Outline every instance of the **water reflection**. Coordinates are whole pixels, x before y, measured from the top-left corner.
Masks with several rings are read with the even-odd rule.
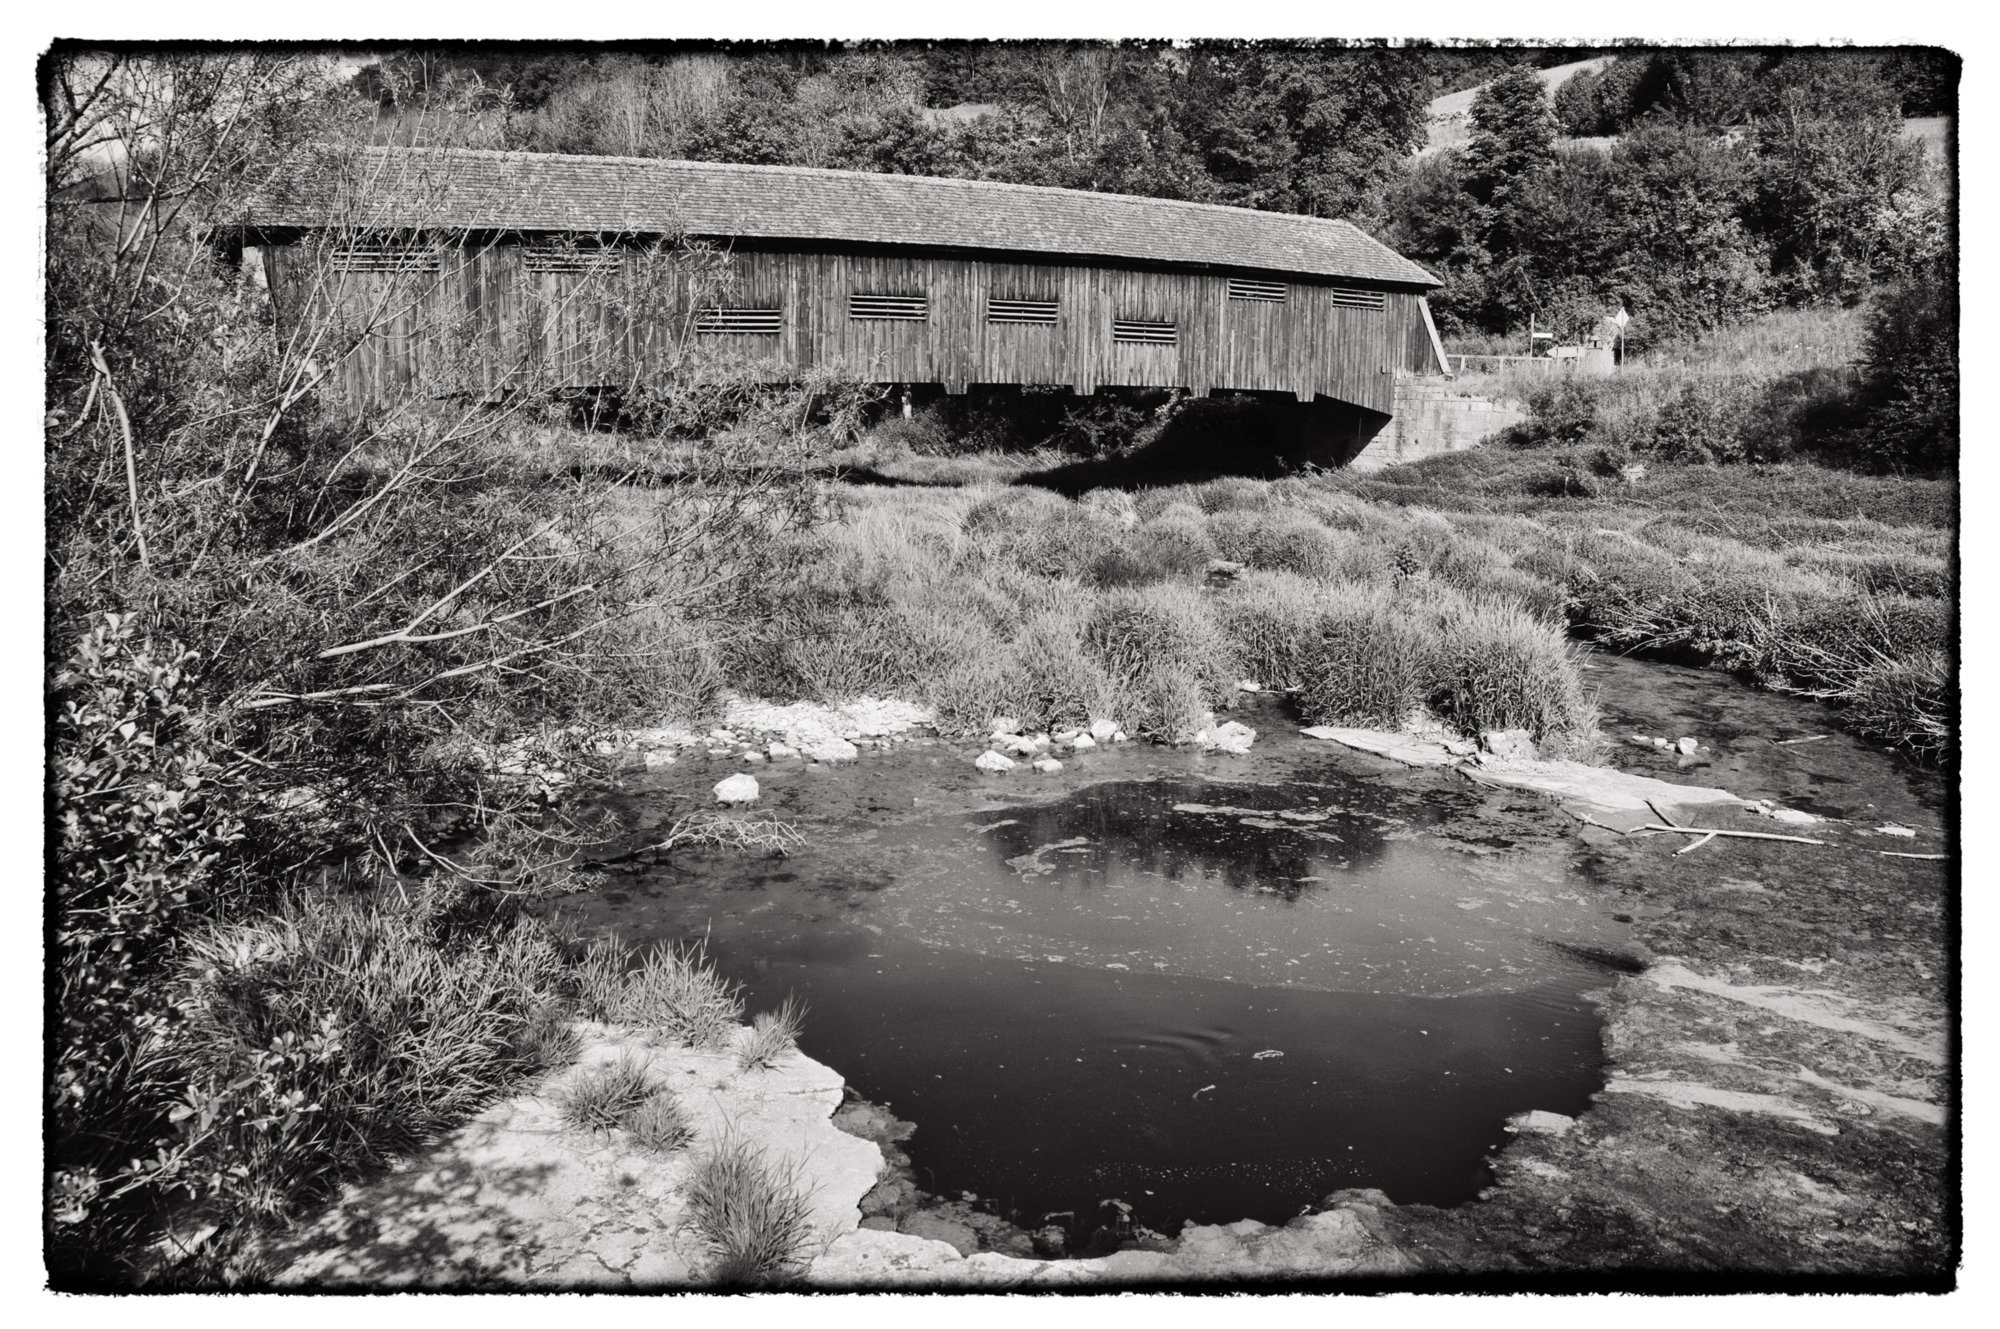
[[[1506,1115],[1532,1108],[1578,1113],[1601,1080],[1597,1014],[1583,993],[1606,982],[1594,949],[1619,945],[1623,927],[1591,910],[1569,875],[1568,848],[1554,840],[1509,847],[1486,793],[1415,792],[1335,778],[1260,786],[1187,780],[1099,785],[1051,803],[881,827],[778,863],[718,857],[639,877],[590,903],[594,921],[640,940],[707,934],[717,963],[763,1008],[794,992],[812,1006],[803,1047],[920,1128],[909,1147],[925,1184],[948,1194],[971,1190],[1030,1222],[1118,1197],[1149,1227],[1252,1218],[1282,1222],[1339,1186],[1379,1186],[1399,1201],[1460,1203],[1481,1188]]]

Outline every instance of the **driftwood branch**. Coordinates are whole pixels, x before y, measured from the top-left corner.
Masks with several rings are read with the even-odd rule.
[[[1790,842],[1824,846],[1827,841],[1804,837],[1769,833],[1680,826],[1672,826],[1655,823],[1637,828],[1642,830],[1699,835],[1712,838],[1716,836]]]

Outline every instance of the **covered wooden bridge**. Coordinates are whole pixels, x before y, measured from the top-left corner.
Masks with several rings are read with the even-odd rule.
[[[965,180],[784,167],[489,151],[372,148],[361,151],[350,182],[337,189],[326,172],[303,167],[253,203],[227,240],[260,249],[283,324],[329,302],[384,315],[338,375],[339,392],[358,405],[410,390],[420,377],[425,325],[451,321],[475,347],[493,388],[518,364],[535,363],[546,380],[581,387],[633,382],[678,339],[698,338],[787,378],[820,363],[887,384],[1066,386],[1083,395],[1105,387],[1182,388],[1192,393],[1282,394],[1342,454],[1357,450],[1390,418],[1399,376],[1442,373],[1443,356],[1424,296],[1437,279],[1348,222],[1138,197]],[[727,286],[698,286],[655,263],[664,237],[709,240],[729,253]],[[416,279],[421,294],[402,305],[378,298],[383,288]]]

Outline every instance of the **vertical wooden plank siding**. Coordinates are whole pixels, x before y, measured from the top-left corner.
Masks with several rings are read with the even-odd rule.
[[[955,392],[975,384],[1067,385],[1086,395],[1101,386],[1183,387],[1196,392],[1243,390],[1338,399],[1387,413],[1396,374],[1437,372],[1437,355],[1416,293],[1386,290],[1381,310],[1336,303],[1328,288],[1357,284],[1288,278],[1284,302],[1228,299],[1228,278],[1219,275],[910,255],[748,251],[733,254],[727,305],[781,312],[780,331],[772,335],[702,334],[722,353],[768,364],[774,379],[836,361],[858,376],[891,383],[938,383]],[[375,404],[416,387],[430,362],[432,330],[450,323],[477,360],[475,378],[489,392],[538,368],[563,385],[588,388],[641,378],[658,369],[670,338],[692,321],[692,290],[646,291],[636,256],[603,274],[528,273],[518,244],[501,242],[448,259],[425,297],[397,310],[340,370],[339,393],[357,405]],[[291,246],[268,245],[263,255],[283,334],[310,310],[312,277]],[[851,318],[848,298],[856,293],[925,296],[928,316],[922,320]],[[399,275],[355,272],[330,275],[338,307],[358,314]],[[1054,325],[987,321],[992,299],[1056,301]],[[1175,345],[1114,342],[1114,319],[1173,323]]]

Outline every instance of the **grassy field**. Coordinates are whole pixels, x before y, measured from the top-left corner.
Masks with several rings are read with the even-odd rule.
[[[1387,725],[1439,722],[1463,732],[1525,726],[1554,751],[1588,750],[1593,716],[1573,660],[1574,640],[1731,670],[1753,683],[1843,703],[1854,729],[1931,763],[1953,751],[1956,485],[1952,481],[1864,476],[1807,464],[1683,466],[1597,445],[1483,448],[1371,474],[1348,472],[1088,492],[1073,500],[1027,484],[1056,454],[911,454],[891,431],[836,453],[840,467],[894,483],[832,484],[829,521],[791,540],[780,562],[801,574],[766,591],[750,626],[690,651],[690,667],[706,679],[775,699],[892,695],[934,704],[946,730],[975,736],[999,713],[1051,728],[1107,717],[1166,742],[1185,738],[1233,700],[1238,679],[1294,689],[1303,720]],[[1633,368],[1599,398],[1600,420],[1641,419],[1720,363],[1776,378],[1852,354],[1858,326],[1851,313],[1784,314]],[[1217,563],[1241,564],[1237,575],[1210,575]]]

